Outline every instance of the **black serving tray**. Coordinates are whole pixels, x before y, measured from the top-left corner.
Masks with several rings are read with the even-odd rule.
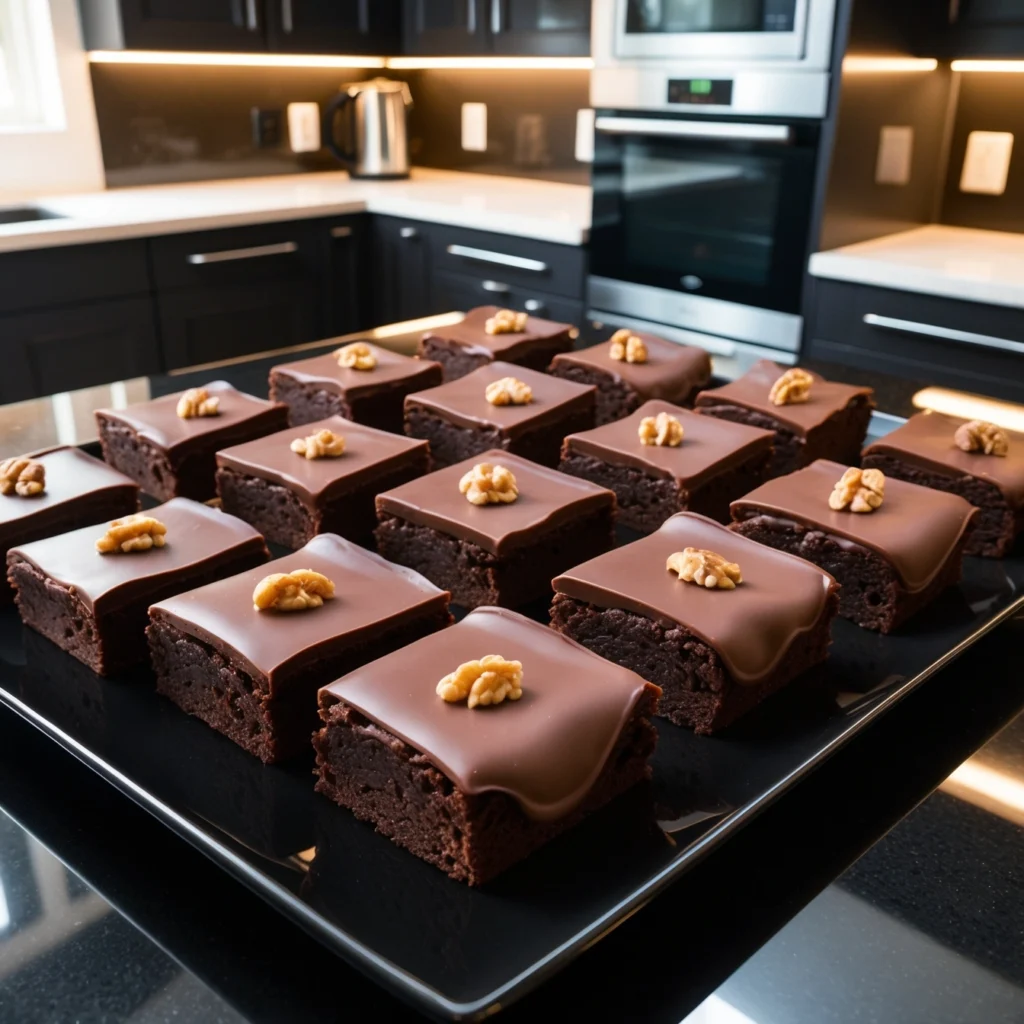
[[[36,633],[23,629],[13,610],[0,612],[0,699],[349,962],[419,1009],[439,1018],[482,1018],[540,983],[665,888],[876,718],[1007,617],[1024,608],[1024,553],[1002,561],[967,559],[963,581],[895,635],[886,638],[838,620],[823,680],[797,682],[717,738],[698,737],[660,721],[652,787],[636,789],[487,886],[473,891],[405,852],[312,790],[312,757],[284,767],[267,767],[155,693],[149,671],[104,681]]]

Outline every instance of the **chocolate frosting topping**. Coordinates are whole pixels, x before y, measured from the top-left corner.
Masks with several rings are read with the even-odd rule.
[[[513,437],[541,426],[564,415],[570,409],[582,409],[593,406],[597,388],[557,378],[545,373],[503,362],[493,362],[457,379],[428,390],[406,395],[406,406],[417,405],[427,408],[443,418],[466,428],[497,427],[505,437]],[[533,401],[522,405],[494,405],[487,401],[485,393],[488,384],[510,375],[531,386]]]
[[[434,339],[463,348],[472,354],[513,360],[528,352],[537,341],[556,339],[562,336],[568,336],[577,329],[572,325],[534,317],[527,317],[526,331],[491,335],[485,331],[485,322],[499,310],[498,306],[483,306],[469,310],[462,322],[428,331],[423,340]]]
[[[832,510],[828,504],[829,494],[847,467],[827,460],[818,460],[809,466],[788,475],[770,480],[731,504],[733,519],[741,520],[764,514],[793,521],[854,542],[877,553],[892,565],[905,588],[912,593],[923,590],[943,567],[966,529],[975,511],[967,501],[955,495],[890,478],[886,478],[883,504],[870,513],[862,514]]]
[[[502,450],[492,450],[425,476],[378,495],[377,508],[412,522],[470,542],[493,554],[499,555],[531,541],[539,531],[551,529],[584,513],[603,507],[613,508],[615,498],[613,492],[586,481],[537,464]],[[519,494],[515,501],[507,504],[472,505],[459,490],[459,480],[478,463],[501,464],[516,476]]]
[[[314,385],[324,391],[353,399],[371,393],[391,389],[402,385],[427,386],[433,381],[441,382],[441,365],[431,361],[400,354],[363,339],[356,339],[371,349],[377,360],[377,365],[370,371],[341,367],[333,352],[303,360],[272,367],[270,373],[286,375],[301,383]]]
[[[588,794],[645,689],[655,689],[634,673],[597,656],[566,637],[519,614],[487,606],[469,613],[459,624],[422,639],[348,675],[321,690],[321,701],[327,695],[347,704],[424,755],[464,793],[504,792],[513,797],[528,816],[545,822],[560,819],[572,811]],[[523,663],[523,696],[517,701],[470,710],[462,703],[447,703],[434,692],[439,679],[462,663],[495,653]]]
[[[645,363],[631,363],[613,359],[610,354],[610,342],[605,341],[593,346],[556,355],[552,367],[571,365],[604,373],[624,382],[642,397],[672,401],[681,401],[688,398],[694,388],[705,385],[710,378],[712,369],[709,353],[698,347],[681,345],[645,332],[633,331],[646,345],[648,357]]]
[[[818,374],[808,371],[813,379],[807,402],[777,406],[770,401],[769,395],[772,385],[788,368],[767,360],[760,360],[745,375],[718,388],[700,392],[695,403],[697,408],[725,404],[737,405],[772,417],[799,436],[806,436],[808,432],[820,426],[831,416],[862,396],[870,400],[874,390],[867,387],[860,387],[827,381]]]
[[[664,401],[651,400],[627,417],[592,430],[567,436],[566,443],[571,451],[598,458],[613,465],[632,467],[649,475],[675,480],[685,488],[694,490],[716,474],[745,461],[758,452],[767,452],[772,446],[775,433],[711,416],[702,416]],[[640,422],[644,417],[654,417],[663,412],[678,419],[684,430],[683,442],[675,447],[642,444],[638,434]]]
[[[247,665],[252,674],[267,678],[271,697],[278,695],[285,677],[328,656],[357,645],[434,607],[442,611],[447,607],[448,595],[411,569],[398,566],[334,534],[320,534],[296,552],[262,566],[179,595],[154,605],[150,614],[171,624]],[[316,609],[285,613],[260,612],[253,609],[253,589],[267,574],[289,572],[298,569],[313,569],[335,582],[335,596]]]
[[[891,455],[918,466],[951,476],[973,476],[996,486],[1012,506],[1024,506],[1024,433],[1004,430],[1010,442],[1006,457],[987,456],[979,452],[964,452],[954,443],[954,432],[967,420],[933,412],[923,412],[913,416],[902,426],[867,447],[863,454]]]
[[[796,638],[819,623],[830,593],[838,586],[831,576],[807,561],[754,542],[709,519],[689,512],[682,512],[670,517],[656,533],[588,561],[553,580],[555,592],[604,608],[621,608],[666,624],[676,624],[704,639],[719,655],[733,679],[743,685],[757,685],[775,670]],[[733,590],[711,589],[680,581],[665,568],[668,556],[689,546],[710,550],[741,566],[742,580]]]
[[[87,605],[99,612],[133,599],[136,593],[152,588],[156,583],[183,570],[204,566],[213,567],[237,556],[240,551],[267,552],[262,536],[250,525],[235,517],[190,499],[178,497],[145,512],[167,526],[166,545],[137,553],[99,554],[94,543],[104,534],[107,524],[87,527],[19,546],[11,552],[32,564],[47,576],[74,589]]]
[[[97,410],[97,414],[126,425],[144,439],[167,452],[172,462],[182,457],[193,447],[209,447],[214,440],[227,444],[250,436],[262,425],[267,431],[285,422],[286,407],[279,403],[273,403],[239,391],[225,381],[214,381],[204,386],[211,396],[219,398],[219,413],[214,416],[200,416],[184,419],[176,415],[180,392],[133,405],[123,410]]]
[[[363,486],[382,474],[391,472],[401,465],[423,461],[428,445],[426,441],[412,439],[356,423],[339,416],[335,416],[268,435],[218,452],[216,464],[284,486],[300,495],[307,504],[319,506]],[[289,444],[296,438],[309,436],[327,428],[346,440],[343,455],[310,460],[292,451]]]

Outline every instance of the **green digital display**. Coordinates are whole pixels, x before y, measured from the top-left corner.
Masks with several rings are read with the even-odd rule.
[[[732,80],[703,79],[673,79],[668,81],[668,102],[689,105],[728,106],[732,104]]]
[[[690,87],[691,93],[695,95],[710,95],[712,91],[712,81],[707,79],[697,79],[691,80]]]

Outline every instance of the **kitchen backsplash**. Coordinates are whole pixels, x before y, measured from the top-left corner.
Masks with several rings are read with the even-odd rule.
[[[320,69],[146,66],[93,64],[92,79],[108,186],[115,186],[338,169],[339,164],[326,149],[310,154],[292,154],[285,139],[279,148],[257,148],[253,145],[250,112],[253,107],[283,111],[290,101],[316,101],[323,107],[343,84],[373,76],[378,72]],[[575,111],[588,105],[588,72],[575,70],[453,71],[381,72],[408,81],[415,101],[410,117],[410,151],[415,165],[584,182],[589,180],[589,168],[574,159]],[[488,151],[468,153],[460,148],[461,105],[468,100],[488,105]]]

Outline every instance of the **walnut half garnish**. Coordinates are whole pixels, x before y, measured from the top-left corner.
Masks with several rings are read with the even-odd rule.
[[[263,578],[253,591],[253,606],[258,611],[299,611],[322,606],[324,600],[332,598],[335,592],[335,584],[324,575],[311,569],[299,569],[286,573],[274,573]]]
[[[885,479],[884,474],[878,469],[862,469],[851,467],[845,471],[829,496],[828,503],[831,509],[838,511],[848,508],[853,513],[870,513],[882,505],[884,497]]]
[[[375,368],[377,364],[376,355],[368,345],[362,342],[353,342],[337,350],[335,355],[341,367],[364,371],[369,371]]]
[[[648,356],[646,346],[642,339],[626,328],[615,331],[610,340],[609,356],[614,360],[623,361],[632,364],[646,363]]]
[[[478,505],[509,503],[514,502],[518,496],[517,482],[513,473],[505,467],[488,463],[478,463],[460,479],[459,488],[471,504]]]
[[[485,398],[490,404],[498,406],[511,405],[524,405],[532,402],[532,387],[517,378],[509,376],[498,379],[487,385],[485,389]]]
[[[330,429],[323,429],[304,438],[295,438],[290,445],[291,451],[303,456],[308,460],[330,457],[337,457],[343,454],[345,447],[345,441],[343,436],[334,434]]]
[[[524,312],[519,312],[508,309],[500,309],[485,321],[484,331],[487,335],[496,335],[508,333],[521,333],[526,330],[528,315]]]
[[[185,391],[179,398],[176,409],[178,418],[186,419],[219,415],[219,398],[210,396],[206,388],[193,388]]]
[[[1007,434],[996,425],[985,421],[973,420],[962,424],[955,431],[954,440],[958,448],[965,452],[980,452],[986,455],[1004,457],[1008,454],[1009,440]]]
[[[639,438],[643,445],[678,447],[682,442],[685,431],[677,418],[665,412],[661,412],[655,417],[644,417],[640,422],[638,429]]]
[[[96,550],[102,554],[119,552],[126,553],[144,551],[165,546],[167,529],[165,525],[151,516],[141,513],[136,513],[117,520],[113,521],[104,535],[95,542]]]
[[[734,589],[737,584],[743,582],[739,565],[728,561],[722,556],[710,550],[687,547],[682,551],[671,554],[666,561],[666,570],[676,573],[680,581],[691,582],[709,589]]]
[[[26,457],[14,457],[0,461],[0,494],[7,496],[14,495],[25,497],[37,496],[45,490],[45,468],[43,464]]]
[[[521,661],[509,661],[498,655],[488,655],[481,659],[463,663],[453,672],[440,679],[435,692],[447,702],[455,703],[468,699],[468,708],[498,704],[507,699],[513,701],[521,699],[523,671]]]
[[[798,367],[794,367],[784,372],[775,382],[772,386],[769,393],[769,399],[773,405],[778,406],[789,404],[798,404],[808,401],[810,389],[814,379],[810,373]]]

